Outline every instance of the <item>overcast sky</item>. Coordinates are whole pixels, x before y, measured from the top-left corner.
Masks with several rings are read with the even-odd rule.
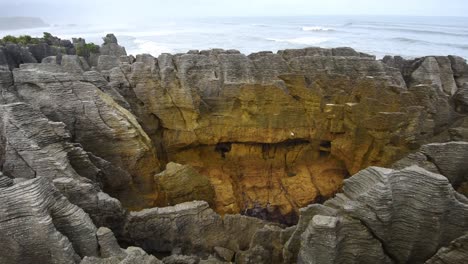
[[[468,16],[468,0],[393,0],[389,1],[371,0],[231,0],[227,1],[223,0],[77,0],[0,0],[0,16],[33,16],[40,17],[50,23],[62,23],[66,21],[70,23],[80,23],[101,21],[105,20],[112,21],[123,21],[137,19],[143,20],[147,19],[189,17],[222,16],[274,16],[278,15],[285,16],[308,15],[410,15],[433,16]]]

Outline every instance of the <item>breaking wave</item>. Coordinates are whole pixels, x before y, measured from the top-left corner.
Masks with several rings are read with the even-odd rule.
[[[267,38],[267,40],[277,42],[284,42],[292,44],[309,45],[314,45],[318,44],[323,43],[330,40],[329,38],[317,37],[299,37],[301,38],[282,39],[271,38]]]
[[[334,28],[330,28],[317,26],[304,26],[303,28],[302,26],[302,31],[335,31],[335,29]]]
[[[152,55],[153,56],[157,56],[163,53],[171,53],[174,51],[173,50],[165,46],[164,46],[152,41],[139,39],[135,39],[134,41],[135,47],[127,52],[132,55],[147,53]]]

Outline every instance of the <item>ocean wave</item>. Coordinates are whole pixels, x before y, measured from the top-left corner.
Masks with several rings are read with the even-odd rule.
[[[301,38],[282,39],[271,38],[267,38],[268,41],[280,42],[284,42],[292,44],[309,45],[314,45],[318,44],[323,43],[330,40],[330,38],[316,37],[299,37]]]
[[[459,33],[443,31],[434,30],[426,29],[404,28],[397,27],[379,26],[353,26],[356,28],[361,28],[371,30],[385,31],[402,32],[417,34],[436,35],[453,36],[464,37],[468,37],[468,33]]]
[[[173,52],[173,50],[165,46],[164,46],[152,41],[139,39],[135,39],[133,42],[137,46],[127,52],[131,55],[143,54],[144,53],[150,54],[153,56],[157,56],[163,53],[169,53]]]
[[[468,50],[468,45],[461,44],[457,44],[447,43],[449,44],[445,44],[448,46],[464,50]]]
[[[410,38],[400,37],[395,37],[397,38],[392,38],[392,40],[402,42],[414,44],[435,44],[427,41],[414,39]]]
[[[303,28],[302,26],[302,31],[335,31],[335,29],[334,28],[330,28],[317,26],[304,26]]]
[[[262,24],[254,23],[255,24],[251,24],[251,26],[258,27],[271,27],[271,26],[266,24]]]
[[[434,45],[444,47],[452,47],[464,50],[468,50],[468,45],[464,44],[443,43],[439,42],[432,42],[421,40],[408,38],[400,37],[396,37],[398,38],[393,38],[390,40],[412,44],[429,45]]]

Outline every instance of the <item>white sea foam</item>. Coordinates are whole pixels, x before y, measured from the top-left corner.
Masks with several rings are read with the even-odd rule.
[[[317,26],[305,26],[301,28],[303,29],[301,30],[306,31],[335,31],[335,29],[334,28],[330,28]]]
[[[330,40],[330,38],[320,37],[302,37],[298,38],[284,39],[268,38],[267,40],[277,42],[284,42],[293,44],[308,45],[316,45]]]
[[[254,23],[255,24],[251,24],[251,26],[258,27],[270,27],[270,26],[266,24],[262,24]]]
[[[151,54],[153,56],[157,56],[163,53],[171,53],[174,51],[173,50],[165,46],[164,46],[152,41],[139,39],[136,39],[133,41],[136,45],[136,47],[128,51],[128,54],[133,55],[135,55],[145,53]]]

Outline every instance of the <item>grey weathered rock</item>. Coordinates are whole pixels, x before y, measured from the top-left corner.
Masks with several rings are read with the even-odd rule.
[[[42,112],[46,116],[52,120],[63,122],[70,133],[73,141],[79,143],[88,151],[110,162],[114,165],[129,172],[134,177],[133,182],[143,193],[152,191],[152,175],[159,170],[158,163],[151,141],[130,112],[121,107],[109,96],[90,83],[81,82],[77,76],[62,72],[61,66],[49,64],[38,64],[34,65],[24,65],[13,72],[15,83],[15,90],[20,98]],[[144,202],[152,203],[142,198],[138,200],[122,199],[123,201],[131,203]],[[105,142],[105,147],[101,146]]]
[[[83,210],[69,202],[52,184],[48,179],[42,177],[18,183],[8,188],[2,188],[0,195],[0,245],[0,262],[5,264],[14,263],[75,263],[85,256],[98,256],[98,245],[95,235],[96,229],[91,220]]]
[[[111,34],[108,34],[103,38],[104,44],[116,44],[118,43],[117,39],[114,34],[110,33]]]
[[[386,255],[378,239],[374,238],[369,230],[357,220],[350,217],[342,216],[335,217],[331,216],[316,215],[311,220],[308,227],[302,235],[301,239],[302,243],[298,256],[297,263],[318,263],[322,264],[333,263],[393,263],[390,258]]]
[[[195,256],[176,255],[172,255],[167,257],[166,257],[161,261],[165,264],[197,264],[200,262],[200,258]]]
[[[24,103],[0,105],[1,113],[0,119],[3,124],[0,128],[0,133],[6,141],[4,143],[1,164],[5,173],[14,178],[19,177],[25,178],[44,177],[51,179],[66,177],[72,179],[79,179],[84,177],[96,183],[100,182],[115,188],[127,185],[131,180],[129,175],[113,166],[108,162],[84,151],[81,146],[70,143],[70,135],[62,122],[50,122],[43,114]]]
[[[82,65],[82,61],[80,60],[79,56],[75,55],[64,55],[63,57],[62,55],[61,65],[65,72],[68,72],[74,74],[82,74],[84,70],[83,69],[90,66],[84,65]]]
[[[134,247],[130,247],[122,251],[125,252],[125,257],[121,258],[115,256],[106,258],[90,257],[85,257],[79,264],[136,264],[134,263],[143,264],[162,264],[163,262],[159,260],[155,256],[149,255],[140,248]]]
[[[452,127],[448,129],[448,132],[450,136],[450,140],[453,141],[467,141],[468,143],[468,117],[464,117],[456,122]]]
[[[108,34],[103,38],[104,42],[100,49],[100,53],[103,55],[108,55],[118,57],[127,55],[126,51],[124,47],[118,45],[117,38],[112,34]]]
[[[125,249],[120,248],[114,235],[112,231],[107,228],[102,227],[97,230],[96,235],[99,245],[100,257],[84,257],[80,264],[132,264],[136,263],[147,264],[162,264],[162,262],[155,257],[144,252],[141,248],[135,247],[129,247]]]
[[[292,232],[295,228],[288,228],[284,229],[273,225],[267,225],[262,228],[258,229],[253,236],[248,250],[237,252],[235,256],[235,263],[263,263],[265,264],[270,263],[285,263],[283,256],[284,246],[286,242],[290,239]]]
[[[158,197],[156,200],[156,204],[162,206],[175,205],[181,203],[197,200],[207,201],[210,205],[214,205],[215,193],[213,187],[210,182],[209,178],[198,173],[195,169],[188,165],[183,165],[171,162],[166,165],[165,170],[155,176],[155,183]]]
[[[125,218],[125,212],[120,202],[116,199],[103,192],[93,184],[76,180],[69,178],[56,178],[53,182],[56,187],[68,198],[70,202],[81,207],[89,214],[93,221],[98,226],[106,226],[120,233],[123,226],[123,222]]]
[[[463,86],[464,83],[468,82],[468,64],[467,64],[465,59],[457,56],[448,56],[451,62],[452,68],[457,85],[459,87]]]
[[[234,251],[244,248],[248,248],[251,239],[257,229],[265,225],[266,223],[258,219],[236,215],[226,215],[223,219],[210,208],[206,202],[196,201],[179,204],[171,207],[146,209],[139,212],[130,212],[125,227],[126,232],[125,237],[137,245],[150,252],[167,252],[177,248],[184,254],[198,254],[205,255],[211,252],[215,246],[219,246],[227,248]]]
[[[224,260],[228,262],[231,262],[235,254],[235,252],[229,249],[221,247],[214,247],[214,250],[217,256]]]
[[[449,246],[441,248],[432,258],[425,262],[427,264],[444,264],[448,263],[453,264],[462,264],[467,262],[468,256],[468,233],[451,242]]]
[[[2,174],[4,173],[0,172],[0,188],[4,188],[12,186],[14,183],[13,179],[10,178]]]
[[[71,55],[76,53],[76,49],[69,41],[61,43],[57,37],[52,44],[52,42],[44,42],[36,44],[29,44],[27,47],[29,51],[39,63],[41,61],[45,58],[51,56],[56,56],[59,63],[62,55],[70,54]]]
[[[102,91],[110,96],[120,105],[126,109],[129,110],[131,109],[126,99],[120,94],[118,90],[114,87],[105,79],[103,75],[96,71],[86,71],[82,76],[82,81],[91,83],[97,87]]]
[[[10,70],[17,67],[21,64],[26,63],[34,63],[38,61],[36,59],[27,48],[16,44],[9,43],[4,46],[0,46],[0,65],[4,65],[8,66]]]
[[[43,58],[41,62],[42,63],[57,64],[58,64],[58,60],[57,56],[50,56]]]
[[[427,57],[422,60],[421,65],[411,74],[412,82],[419,84],[435,85],[439,90],[444,92],[449,95],[453,95],[457,90],[457,86],[455,82],[454,75],[452,70],[451,63],[448,57]]]
[[[289,60],[293,58],[307,56],[339,56],[360,57],[373,57],[367,54],[357,52],[351,48],[341,47],[343,48],[328,49],[317,47],[309,47],[311,48],[299,49],[293,49],[281,50],[277,53],[282,56],[285,60]]]
[[[400,169],[413,165],[417,165],[425,169],[435,173],[439,173],[445,176],[456,189],[457,189],[464,184],[468,184],[468,174],[467,176],[468,164],[466,161],[468,160],[468,142],[449,142],[445,143],[435,143],[423,145],[418,152],[411,154],[392,165],[393,168]],[[467,191],[462,193],[468,195]]]
[[[73,146],[67,142],[70,136],[66,130],[64,124],[60,122],[51,122],[43,115],[25,103],[14,103],[16,104],[0,105],[0,122],[1,120],[0,133],[2,136],[2,159],[1,164],[4,173],[14,178],[19,177],[26,178],[45,177],[49,179],[53,179],[59,177],[65,177],[76,178],[80,177],[73,168],[69,161],[67,154],[72,150]],[[90,180],[97,180],[95,177]]]
[[[316,204],[312,204],[307,207],[300,209],[300,217],[298,223],[295,228],[292,234],[290,239],[286,242],[283,251],[283,257],[285,263],[292,263],[296,262],[299,252],[301,245],[301,237],[309,225],[312,219],[315,215],[332,216],[336,215],[336,211],[335,209]]]
[[[32,178],[43,177],[52,181],[72,203],[79,206],[89,213],[96,224],[103,225],[115,228],[122,225],[123,211],[120,202],[106,194],[102,193],[98,185],[101,181],[107,186],[111,182],[120,182],[120,187],[129,183],[130,179],[128,175],[121,173],[119,169],[114,167],[108,162],[84,151],[81,147],[70,143],[70,136],[63,123],[50,121],[43,115],[25,103],[15,103],[6,105],[0,105],[0,136],[1,140],[0,155],[0,165],[6,175],[15,178]],[[121,177],[126,177],[126,181],[122,182]]]
[[[213,256],[209,256],[209,257],[205,259],[201,259],[199,263],[200,264],[222,264],[231,263],[233,262],[229,262],[223,261]]]
[[[124,258],[126,254],[125,254],[124,250],[121,249],[113,233],[110,229],[103,227],[102,227],[97,230],[96,234],[98,241],[100,249],[100,255],[102,258],[115,257]]]
[[[460,87],[454,95],[453,98],[457,112],[465,114],[468,114],[468,82],[466,82]]]
[[[447,179],[441,175],[429,172],[419,167],[412,167],[399,171],[395,171],[373,167],[362,171],[345,182],[344,193],[325,203],[327,206],[334,207],[346,214],[361,221],[384,246],[386,254],[396,261],[403,262],[421,263],[430,258],[442,246],[446,245],[465,231],[468,223],[468,199],[455,192]]]
[[[423,263],[438,251],[439,247],[446,246],[454,239],[467,230],[468,212],[468,200],[454,191],[447,179],[441,175],[432,173],[421,168],[413,166],[399,171],[387,169],[372,167],[362,171],[345,181],[343,192],[325,203],[325,207],[318,205],[310,207],[309,212],[303,219],[308,221],[308,225],[305,231],[302,227],[306,221],[301,222],[284,250],[285,262],[290,263],[295,263],[293,241],[297,238],[297,233],[301,233],[301,244],[297,261],[301,263],[367,263]]]
[[[118,57],[117,56],[107,55],[100,55],[97,62],[97,68],[99,71],[103,71],[110,70],[113,68],[118,67],[120,66],[120,62]]]

